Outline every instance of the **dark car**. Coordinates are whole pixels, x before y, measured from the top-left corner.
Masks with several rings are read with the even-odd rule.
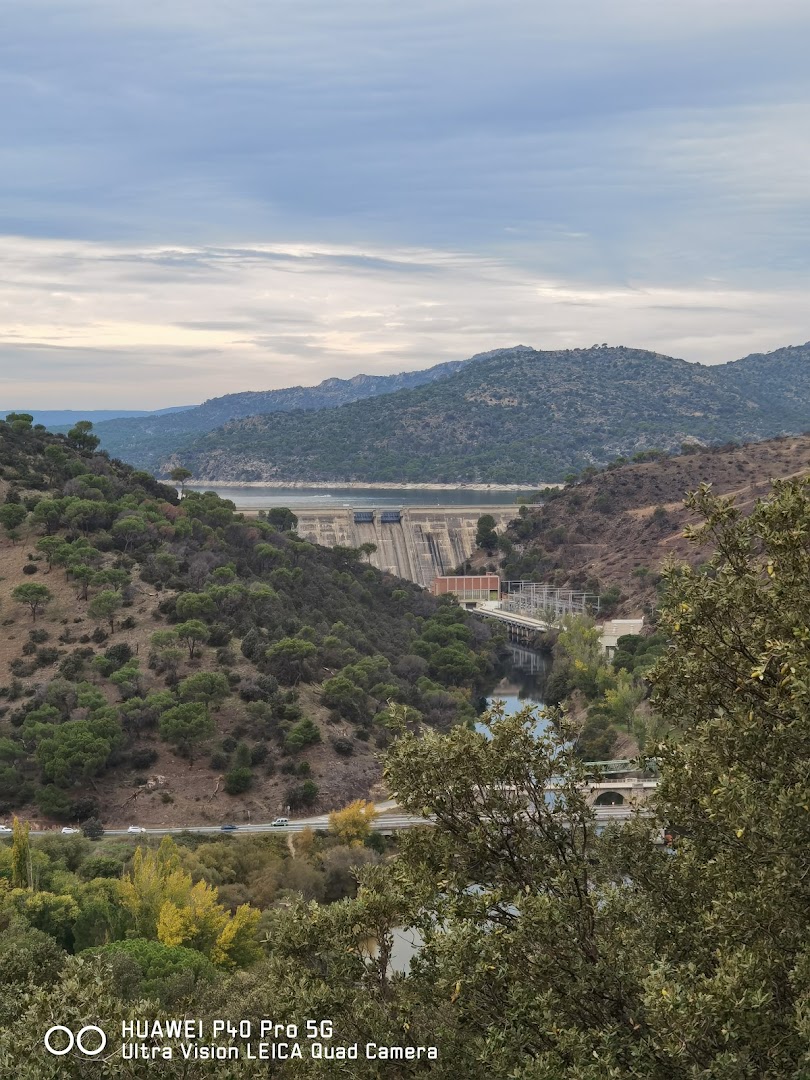
[[[221,827],[221,831],[235,831],[239,827],[234,824],[222,824]]]

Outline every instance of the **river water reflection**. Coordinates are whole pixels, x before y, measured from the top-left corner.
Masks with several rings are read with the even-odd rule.
[[[511,644],[510,649],[512,655],[508,673],[496,686],[487,698],[487,703],[490,707],[497,702],[503,702],[505,715],[512,715],[522,710],[528,705],[537,705],[539,713],[544,703],[543,690],[550,666],[550,658],[540,653]],[[539,715],[536,729],[538,733],[544,730],[548,723]],[[477,730],[484,731],[484,726],[478,723]]]

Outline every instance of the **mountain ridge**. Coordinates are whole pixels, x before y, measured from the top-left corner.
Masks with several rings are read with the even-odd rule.
[[[42,424],[50,430],[59,433],[67,433],[68,428],[81,420],[88,420],[96,424],[100,424],[115,420],[156,416],[179,412],[197,407],[194,405],[168,406],[157,410],[139,409],[41,409],[24,407],[0,409],[0,416],[13,412],[31,415],[35,424]]]
[[[333,377],[311,387],[299,385],[267,391],[242,391],[207,399],[199,405],[172,414],[155,412],[142,416],[109,420],[98,424],[95,429],[103,448],[113,457],[121,458],[142,468],[156,468],[163,456],[176,450],[185,439],[213,430],[234,419],[293,410],[307,411],[331,408],[359,399],[392,392],[449,376],[468,361],[449,361],[421,370],[385,375],[359,374],[348,379]]]
[[[626,346],[544,351],[519,346],[478,355],[443,379],[313,413],[243,417],[191,441],[161,463],[162,471],[182,463],[202,482],[321,481],[475,482],[536,484],[561,480],[567,473],[653,448],[676,450],[684,441],[710,445],[733,439],[747,442],[793,434],[810,427],[810,342],[710,367]]]

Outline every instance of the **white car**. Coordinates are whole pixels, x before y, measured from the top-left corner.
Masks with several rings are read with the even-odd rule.
[[[79,833],[79,829],[68,827],[63,827],[60,832],[64,835],[70,835]]]
[[[10,834],[14,831],[11,827],[4,825],[0,825],[0,834]]]
[[[138,834],[142,834],[147,830],[143,827],[132,825],[127,828],[127,833]]]
[[[271,824],[272,827],[281,827],[289,825],[289,819],[285,817],[280,817],[273,820]]]

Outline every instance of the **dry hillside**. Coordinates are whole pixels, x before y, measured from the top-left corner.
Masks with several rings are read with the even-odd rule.
[[[502,571],[507,578],[533,578],[571,587],[583,587],[604,593],[615,586],[622,594],[616,611],[622,614],[640,613],[655,603],[658,574],[669,558],[697,563],[707,560],[708,553],[683,537],[684,526],[696,520],[683,506],[684,495],[706,481],[716,493],[731,496],[743,510],[767,493],[773,479],[810,473],[810,434],[745,445],[704,449],[672,457],[609,469],[561,490],[559,494],[511,525],[508,534],[515,549],[503,559]]]

